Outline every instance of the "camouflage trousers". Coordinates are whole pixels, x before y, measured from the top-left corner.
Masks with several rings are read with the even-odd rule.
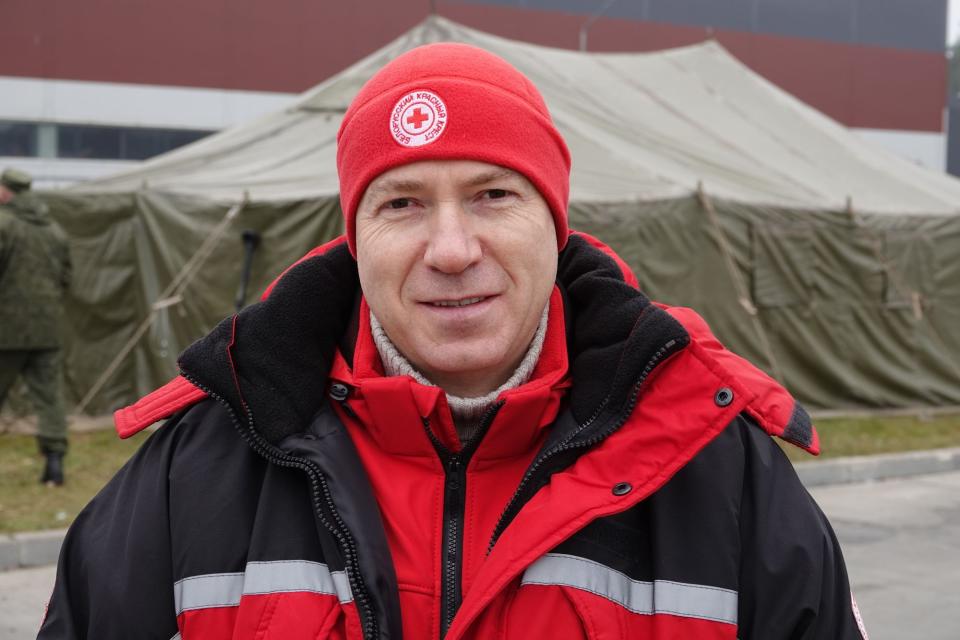
[[[67,427],[61,390],[62,370],[62,353],[60,349],[46,349],[42,350],[0,350],[0,408],[2,408],[8,393],[19,376],[23,376],[38,419],[38,443],[42,452],[65,452],[67,448]]]

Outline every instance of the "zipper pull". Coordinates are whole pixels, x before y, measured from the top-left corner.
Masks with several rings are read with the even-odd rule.
[[[461,507],[462,497],[460,493],[462,487],[463,481],[462,475],[463,467],[462,461],[458,455],[452,455],[447,462],[447,476],[446,481],[448,498],[450,498],[448,508],[458,511]]]
[[[447,465],[447,469],[449,473],[457,473],[460,469],[462,465],[459,455],[452,455],[449,459]]]

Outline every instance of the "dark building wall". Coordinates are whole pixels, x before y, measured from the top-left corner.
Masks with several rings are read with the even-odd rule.
[[[309,0],[87,0],[78,3],[55,0],[6,0],[0,28],[0,75],[289,92],[300,92],[367,55],[424,19],[430,11],[430,0],[358,0],[338,3]],[[946,0],[620,0],[590,27],[588,43],[592,51],[644,51],[696,43],[713,36],[750,67],[793,94],[848,126],[940,132],[946,96],[943,45],[946,20]],[[551,46],[577,48],[580,28],[601,3],[596,0],[436,0],[436,12],[467,25],[504,36]]]
[[[843,43],[942,52],[944,47],[947,10],[946,0],[620,0],[610,5],[603,14],[609,17],[652,22],[806,38],[824,39]],[[466,3],[563,12],[587,16],[597,12],[605,4],[597,0],[462,0]]]

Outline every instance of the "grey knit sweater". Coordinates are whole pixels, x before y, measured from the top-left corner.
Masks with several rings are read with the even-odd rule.
[[[451,410],[457,432],[461,442],[466,442],[474,435],[483,415],[495,402],[498,396],[504,391],[518,387],[528,381],[540,356],[546,332],[549,305],[543,311],[540,322],[525,356],[509,379],[496,389],[480,397],[460,397],[447,393],[446,397]],[[387,376],[409,375],[420,384],[431,386],[437,386],[416,370],[406,357],[398,351],[375,316],[371,311],[370,318],[372,334]]]

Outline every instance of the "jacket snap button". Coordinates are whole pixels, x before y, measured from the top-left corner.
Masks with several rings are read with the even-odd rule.
[[[349,390],[347,386],[343,384],[339,383],[335,383],[331,386],[329,394],[331,398],[337,401],[342,401],[346,399],[349,394]]]
[[[612,493],[617,496],[621,496],[626,494],[632,491],[632,485],[626,482],[622,482],[616,484],[612,489]]]
[[[722,407],[726,407],[732,403],[734,396],[733,391],[727,387],[721,387],[716,393],[714,401],[717,406]]]

